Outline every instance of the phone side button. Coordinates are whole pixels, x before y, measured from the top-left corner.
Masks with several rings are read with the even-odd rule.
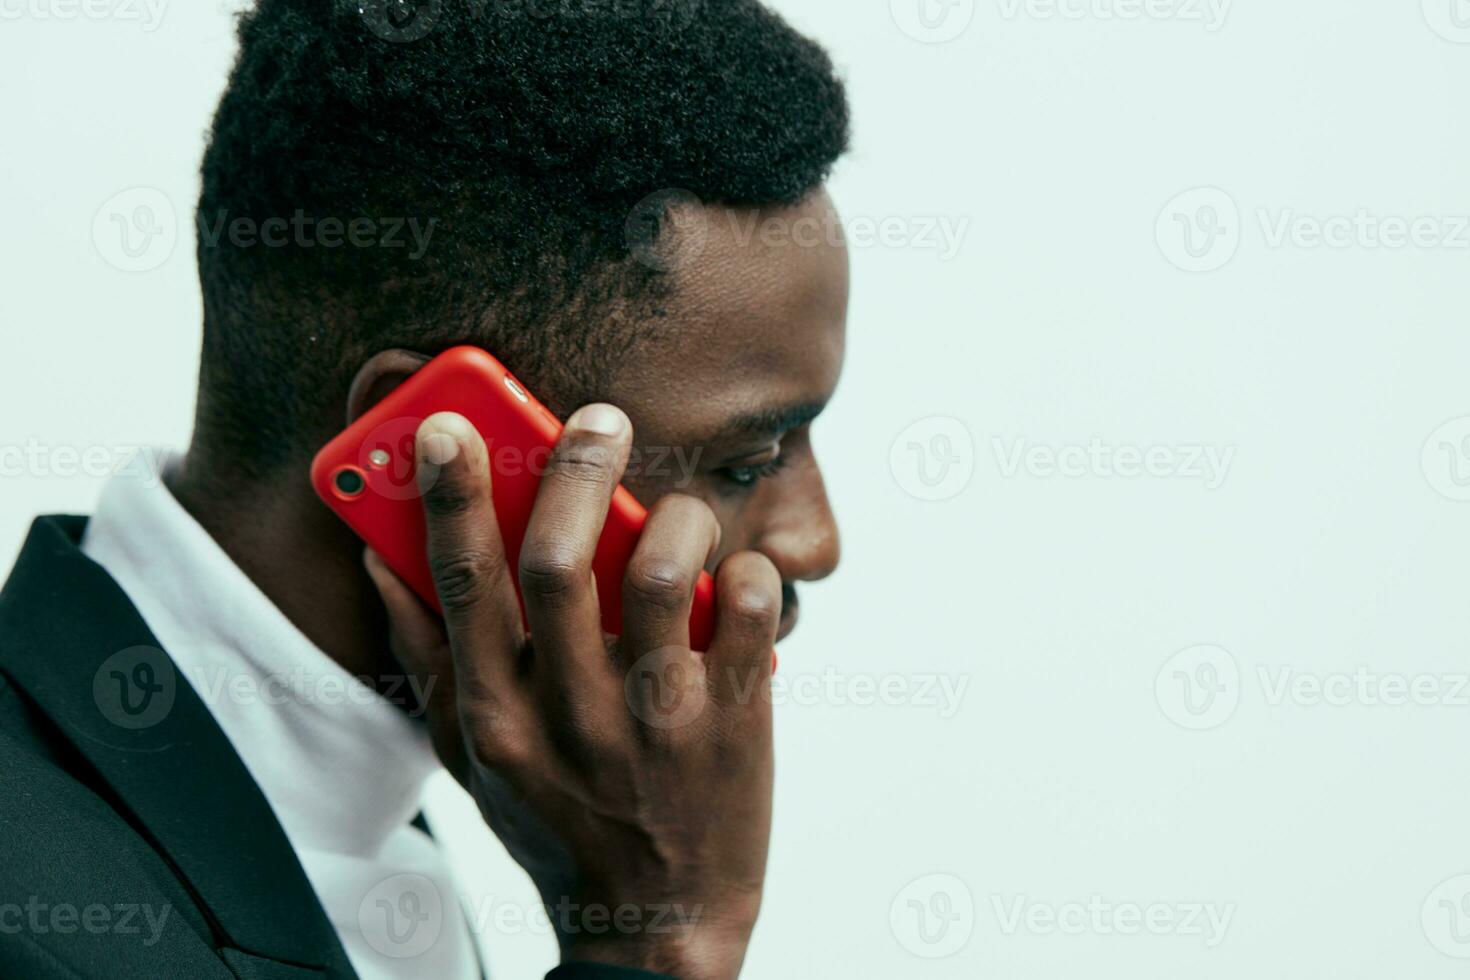
[[[526,391],[514,378],[507,374],[504,379],[505,386],[517,399],[523,403],[528,403],[530,399],[529,395]]]

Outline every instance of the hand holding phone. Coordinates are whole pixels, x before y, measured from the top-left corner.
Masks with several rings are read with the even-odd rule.
[[[702,567],[717,545],[718,527],[708,507],[691,497],[672,494],[655,504],[627,561],[619,640],[605,645],[595,564],[612,500],[631,446],[631,426],[612,406],[588,406],[568,420],[540,482],[516,566],[508,563],[487,447],[476,428],[458,414],[434,414],[415,431],[412,447],[423,488],[424,540],[442,622],[373,551],[366,564],[389,613],[394,653],[430,694],[428,719],[439,756],[478,802],[485,819],[535,881],[548,908],[617,911],[618,929],[579,929],[580,917],[553,916],[564,959],[637,967],[696,980],[731,980],[738,976],[762,896],[771,818],[772,762],[770,655],[781,613],[780,577],[768,558],[749,551],[725,557],[713,581],[714,625],[706,653],[692,650],[689,615]],[[523,613],[534,642],[527,658]],[[509,570],[520,569],[519,598]]]
[[[488,447],[494,508],[514,588],[522,587],[521,549],[542,482],[562,430],[560,422],[494,357],[480,348],[460,345],[437,356],[325,446],[313,462],[311,477],[316,492],[430,607],[440,611],[440,600],[427,559],[425,519],[419,500],[425,482],[415,457],[414,440],[422,421],[437,413],[456,413],[469,421]],[[591,564],[606,632],[622,633],[622,592],[626,569],[647,521],[647,512],[626,489],[617,485],[603,504],[606,515]],[[714,629],[713,580],[701,571],[694,581],[688,624],[692,649],[706,650]]]

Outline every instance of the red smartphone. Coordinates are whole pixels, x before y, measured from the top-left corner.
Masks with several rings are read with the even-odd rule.
[[[426,524],[415,475],[415,436],[424,419],[439,412],[458,412],[477,428],[489,450],[495,510],[509,565],[514,574],[540,482],[563,426],[498,360],[482,349],[462,345],[438,355],[323,448],[314,459],[310,476],[316,492],[429,606],[442,614],[427,560]],[[647,517],[647,512],[621,484],[614,491],[593,564],[604,631],[620,635],[622,623],[621,583]],[[706,651],[713,635],[715,602],[712,576],[702,571],[696,585],[690,621],[691,648]],[[518,575],[511,575],[519,595]]]

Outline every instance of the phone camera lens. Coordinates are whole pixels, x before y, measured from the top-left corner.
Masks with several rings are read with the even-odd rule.
[[[339,494],[345,497],[355,497],[361,494],[367,485],[364,475],[358,470],[351,468],[344,468],[336,473],[334,479],[334,485]]]

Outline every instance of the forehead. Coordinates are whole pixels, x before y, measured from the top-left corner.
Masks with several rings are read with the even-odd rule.
[[[611,397],[631,415],[643,438],[664,434],[686,438],[716,434],[732,418],[758,412],[827,401],[837,382],[843,360],[848,292],[848,259],[840,223],[828,195],[820,192],[795,207],[776,209],[735,209],[701,206],[676,216],[675,288],[665,315],[619,373]]]

